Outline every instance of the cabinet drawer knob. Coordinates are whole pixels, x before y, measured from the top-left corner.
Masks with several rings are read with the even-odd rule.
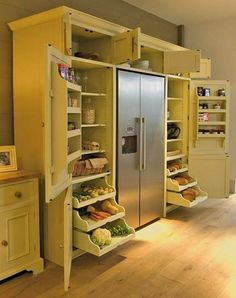
[[[5,247],[8,245],[8,241],[4,240],[3,239],[1,243],[3,247],[4,245]]]
[[[20,198],[22,197],[22,193],[18,191],[15,192],[15,197]]]

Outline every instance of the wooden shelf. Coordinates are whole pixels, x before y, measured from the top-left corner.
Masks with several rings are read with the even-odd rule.
[[[116,248],[118,246],[125,243],[133,238],[134,238],[135,234],[134,229],[133,229],[129,227],[131,229],[132,233],[126,236],[112,237],[112,241],[110,245],[105,246],[101,248],[97,245],[93,243],[90,237],[90,235],[79,230],[75,229],[73,231],[73,246],[82,250],[90,253],[97,256],[101,256]],[[117,219],[117,220],[113,222],[115,227],[116,223],[120,225],[122,224],[128,226],[125,222],[125,220],[123,219]]]
[[[81,93],[82,97],[106,97],[106,94],[104,93],[95,93],[83,92]]]
[[[183,197],[181,193],[174,192],[168,191],[167,192],[167,197],[166,199],[167,203],[168,203],[179,206],[188,207],[190,208],[204,201],[208,198],[208,194],[205,192],[199,189],[199,188],[195,186],[198,190],[200,190],[200,194],[195,200],[191,202]]]
[[[105,177],[111,174],[111,172],[105,172],[103,173],[95,174],[83,176],[72,177],[72,184],[82,183],[83,182]]]
[[[179,138],[175,139],[167,139],[167,143],[174,142],[179,142],[183,140]]]
[[[67,107],[67,113],[70,114],[77,114],[81,113],[81,108],[79,107]]]
[[[202,113],[206,112],[211,113],[226,113],[226,109],[199,109],[198,112]]]
[[[97,153],[105,153],[105,150],[82,150],[81,156],[82,155],[87,155]]]
[[[172,156],[167,156],[166,160],[169,161],[175,160],[181,158],[185,157],[185,155],[183,154],[180,154]]]
[[[105,124],[82,124],[81,127],[83,128],[98,127],[104,127],[107,125]]]
[[[224,134],[212,134],[206,133],[204,134],[197,134],[197,138],[224,138],[227,136]]]
[[[72,153],[68,154],[67,158],[67,162],[69,163],[74,160],[79,159],[81,156],[81,152],[82,151],[78,150]]]
[[[81,130],[79,129],[75,129],[73,130],[67,131],[67,138],[70,138],[81,135]]]
[[[182,123],[182,120],[167,120],[167,123]]]
[[[70,92],[71,91],[81,92],[81,86],[76,84],[70,83],[72,82],[67,81],[67,88]]]
[[[192,182],[185,185],[179,185],[176,180],[175,182],[172,178],[167,178],[166,185],[167,190],[178,192],[180,192],[190,187],[192,187],[196,185],[197,185],[197,181],[196,180]]]
[[[100,195],[94,198],[88,199],[89,200],[79,202],[78,198],[73,195],[73,208],[77,208],[77,209],[82,207],[90,205],[96,203],[97,201],[101,201],[114,197],[116,194],[115,190],[114,192],[109,193],[104,195]]]
[[[124,207],[120,206],[115,200],[114,197],[109,200],[113,206],[117,207],[118,209],[118,213],[114,215],[111,214],[110,216],[102,220],[95,221],[90,218],[88,214],[80,216],[79,211],[74,209],[73,212],[73,227],[79,229],[83,231],[90,231],[101,226],[102,226],[108,222],[111,222],[117,219],[125,216],[125,211]],[[98,203],[98,208],[99,208],[99,204]],[[96,208],[95,208],[98,210],[100,210]]]
[[[183,167],[182,168],[172,172],[171,173],[168,168],[166,171],[167,171],[167,177],[170,177],[175,175],[181,173],[188,171],[188,166],[187,165],[183,165]]]
[[[220,125],[218,126],[222,125],[226,125],[226,122],[224,121],[205,121],[203,122],[198,122],[198,125],[204,126],[211,125]]]
[[[78,68],[81,69],[91,69],[106,68],[108,67],[113,68],[114,66],[114,65],[107,63],[106,63],[99,61],[87,59],[71,56],[71,61],[72,67]]]
[[[226,99],[226,97],[222,96],[197,96],[198,98],[198,100],[211,101],[225,101]]]

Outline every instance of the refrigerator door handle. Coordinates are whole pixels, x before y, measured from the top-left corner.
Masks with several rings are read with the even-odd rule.
[[[138,117],[137,116],[136,121],[139,125],[139,130],[138,128],[139,132],[138,136],[139,142],[138,149],[139,153],[138,162],[138,168],[141,172],[142,171],[143,165],[143,159],[142,161],[143,155],[143,127],[142,122],[143,124],[142,117]]]
[[[142,140],[143,144],[142,148],[143,146],[142,153],[142,170],[146,170],[146,126],[145,117],[142,117]]]

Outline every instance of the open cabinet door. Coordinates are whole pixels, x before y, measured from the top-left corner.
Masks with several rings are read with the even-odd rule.
[[[57,63],[69,64],[66,57],[52,47],[48,45],[48,64],[47,87],[47,93],[45,97],[45,120],[44,124],[45,134],[45,138],[44,142],[45,148],[44,154],[45,160],[45,198],[46,202],[50,202],[69,186],[70,182],[70,176],[68,172],[67,153],[67,113],[66,115],[67,107],[67,84],[65,80],[60,77],[58,70]]]
[[[141,51],[140,36],[140,32],[141,32],[140,28],[139,28],[134,29],[134,30],[121,33],[112,37],[112,63],[117,64],[126,63],[124,62],[130,61],[134,61],[138,59],[140,59]]]
[[[192,72],[196,72],[200,71],[200,64],[201,52],[198,50],[185,50],[183,51],[168,51],[164,52],[164,57],[163,72],[167,74],[187,73]]]

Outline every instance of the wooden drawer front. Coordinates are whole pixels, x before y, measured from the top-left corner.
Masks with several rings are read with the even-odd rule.
[[[30,180],[32,181],[26,181],[9,185],[5,185],[0,187],[0,207],[6,206],[12,204],[19,203],[24,201],[31,200],[36,193],[37,195],[37,184],[35,183],[36,179],[35,181]]]

